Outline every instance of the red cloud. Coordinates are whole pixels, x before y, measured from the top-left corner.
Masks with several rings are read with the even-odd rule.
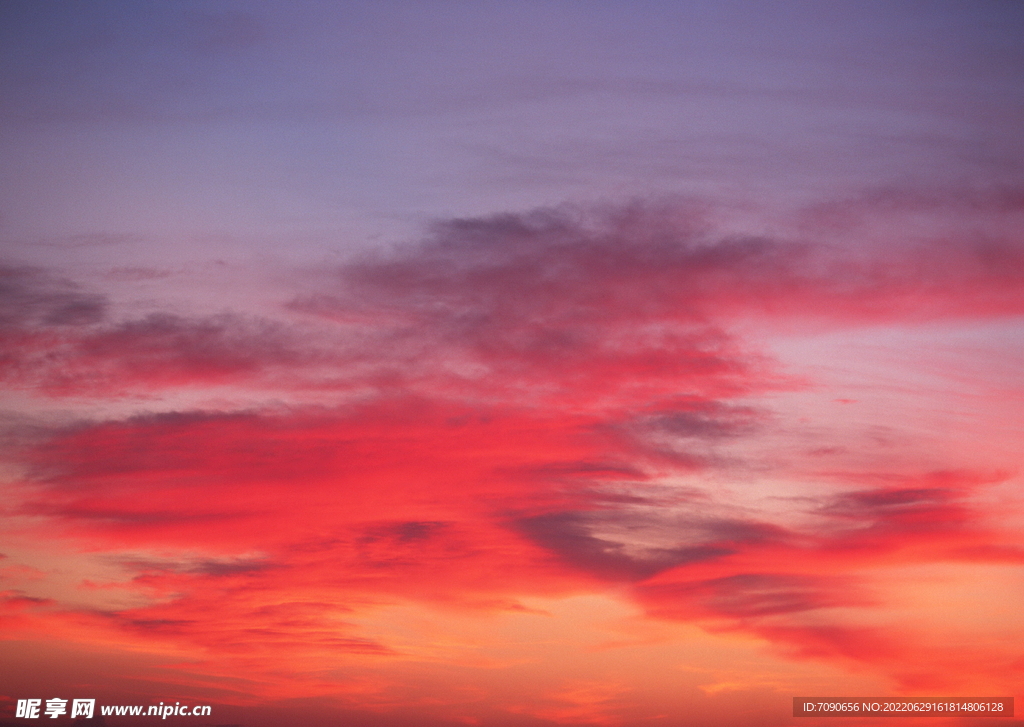
[[[573,407],[624,396],[632,407],[683,387],[715,397],[756,390],[772,382],[764,362],[726,332],[734,319],[754,317],[766,323],[811,321],[828,326],[1021,314],[1024,310],[1024,256],[1020,240],[1004,229],[965,231],[963,222],[945,222],[874,248],[832,244],[828,225],[802,230],[799,243],[780,238],[717,236],[697,212],[637,206],[603,214],[550,211],[442,223],[427,241],[385,257],[350,262],[337,270],[334,285],[293,299],[291,311],[315,314],[302,325],[233,314],[189,318],[163,313],[115,323],[102,323],[103,297],[81,293],[29,271],[8,269],[7,297],[25,313],[7,322],[9,341],[0,372],[9,384],[55,395],[100,395],[236,382],[274,389],[346,390],[410,388],[433,393],[541,400]],[[843,209],[862,210],[866,202],[856,199]],[[999,210],[1002,217],[1013,218],[1017,209]]]
[[[909,477],[891,472],[822,474],[816,494],[788,498],[806,519],[798,525],[756,502],[727,503],[720,490],[743,488],[744,469],[714,448],[756,440],[775,425],[767,394],[800,385],[736,334],[738,319],[844,327],[873,323],[1016,315],[1024,312],[1024,256],[1013,238],[939,235],[940,242],[846,249],[815,242],[718,236],[697,216],[637,207],[590,218],[551,211],[440,224],[424,244],[345,265],[293,300],[279,321],[237,314],[187,317],[166,313],[122,321],[106,320],[104,299],[32,272],[13,270],[5,293],[22,311],[3,320],[6,348],[0,367],[7,384],[52,397],[109,397],[229,384],[262,400],[295,391],[324,396],[322,405],[257,406],[233,412],[171,412],[73,424],[14,439],[8,456],[23,472],[5,506],[27,537],[72,542],[121,569],[126,591],[149,600],[145,606],[86,608],[11,597],[12,622],[29,634],[71,634],[75,623],[95,641],[203,654],[203,669],[222,678],[236,669],[252,669],[265,683],[244,687],[257,695],[329,694],[331,681],[296,677],[307,661],[324,675],[349,659],[404,659],[403,645],[361,632],[357,619],[379,604],[412,602],[483,611],[525,611],[520,599],[619,589],[651,615],[763,639],[789,654],[867,666],[909,685],[937,684],[938,670],[912,664],[932,654],[922,637],[890,626],[845,622],[843,613],[885,613],[886,604],[870,571],[898,565],[1020,562],[1020,545],[993,525],[979,494],[1006,479],[952,471]],[[276,659],[290,686],[269,688]],[[775,472],[780,479],[806,479],[807,467]],[[979,654],[970,657],[976,674],[988,673]]]

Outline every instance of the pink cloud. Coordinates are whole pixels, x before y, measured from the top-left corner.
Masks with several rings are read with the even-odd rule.
[[[6,382],[47,400],[157,394],[229,384],[262,400],[299,391],[324,394],[324,402],[102,418],[46,427],[8,447],[8,458],[22,473],[5,508],[24,536],[103,556],[124,580],[98,584],[91,573],[84,590],[121,587],[146,605],[88,607],[11,591],[6,602],[12,625],[34,637],[84,632],[83,640],[159,652],[202,652],[202,665],[177,665],[183,684],[245,668],[262,681],[240,689],[251,697],[322,696],[333,688],[327,674],[344,666],[367,674],[413,657],[417,649],[393,633],[368,633],[363,624],[375,607],[409,603],[481,614],[534,613],[523,601],[616,591],[651,620],[688,623],[766,643],[786,660],[814,659],[884,675],[905,688],[965,684],[992,673],[981,648],[968,655],[969,679],[940,679],[952,666],[926,642],[936,632],[871,621],[895,610],[879,583],[886,568],[955,563],[992,565],[1020,563],[1020,542],[998,525],[987,494],[1013,474],[937,468],[911,456],[898,467],[822,472],[819,457],[783,465],[774,475],[788,483],[778,493],[803,520],[781,516],[756,498],[728,500],[757,466],[749,448],[782,430],[770,397],[810,386],[743,337],[740,321],[761,321],[765,330],[808,322],[825,329],[1014,316],[1024,312],[1024,256],[1016,239],[938,231],[930,247],[917,240],[849,249],[823,242],[721,235],[693,211],[636,206],[588,216],[566,210],[443,222],[424,243],[318,273],[275,319],[231,313],[193,317],[170,313],[110,321],[104,298],[35,271],[11,270],[6,294],[21,312],[4,320]],[[584,689],[533,713],[551,721],[622,719]],[[822,236],[840,215],[830,207],[811,220]],[[992,664],[1016,674],[1003,651],[991,648]],[[805,451],[834,453],[848,443],[827,442]]]

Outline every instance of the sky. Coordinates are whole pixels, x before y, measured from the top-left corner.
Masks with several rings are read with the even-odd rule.
[[[192,725],[450,727],[825,725],[837,720],[792,717],[793,697],[1024,697],[1024,384],[1024,6],[1013,2],[609,2],[52,2],[0,4],[0,725],[34,723],[16,715],[19,699],[96,699],[95,724],[150,725],[155,718],[100,715],[100,705],[209,704],[210,716],[169,716],[169,722]],[[918,717],[915,725],[975,725],[988,719]],[[845,717],[844,726],[884,724],[887,718]]]

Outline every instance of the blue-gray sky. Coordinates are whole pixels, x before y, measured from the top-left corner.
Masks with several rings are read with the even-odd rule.
[[[0,235],[10,242],[75,235],[226,236],[304,244],[360,245],[374,236],[400,237],[425,219],[639,195],[678,194],[790,202],[878,184],[994,184],[1020,176],[1024,8],[1013,2],[486,2],[200,3],[5,2],[0,55],[3,139],[0,163]]]

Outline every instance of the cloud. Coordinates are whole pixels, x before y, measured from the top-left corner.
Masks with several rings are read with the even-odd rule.
[[[642,580],[660,571],[684,564],[706,560],[729,554],[730,550],[719,545],[702,545],[687,547],[645,549],[642,554],[630,554],[625,544],[593,535],[587,514],[578,512],[561,512],[523,518],[514,525],[531,540],[557,555],[570,566],[609,581],[633,581]]]
[[[258,382],[264,390],[357,392],[391,390],[578,408],[655,406],[660,398],[690,396],[692,412],[675,416],[675,428],[695,427],[699,408],[729,398],[790,386],[770,359],[735,334],[738,322],[753,322],[768,330],[807,326],[825,329],[1018,315],[1024,311],[1024,251],[1009,230],[969,230],[941,218],[903,240],[856,246],[830,243],[835,212],[812,213],[793,236],[738,236],[720,231],[709,208],[690,203],[639,204],[587,211],[570,207],[437,223],[425,241],[385,254],[353,260],[332,271],[317,271],[311,291],[291,299],[288,320],[231,313],[191,317],[165,312],[113,322],[104,321],[104,298],[46,280],[38,273],[10,271],[6,294],[19,313],[16,344],[8,344],[2,373],[9,385],[53,396],[105,396]],[[841,208],[855,215],[882,214],[890,225],[940,203],[902,202],[895,192],[891,197],[851,200]],[[1007,219],[1017,214],[1010,189],[966,204]]]
[[[188,318],[169,313],[154,313],[145,317],[104,326],[92,325],[87,330],[71,333],[32,326],[23,327],[16,345],[7,350],[0,373],[9,385],[54,397],[73,396],[105,397],[178,388],[242,382],[269,371],[308,362],[314,353],[294,344],[294,334],[280,324],[250,316],[230,314]],[[84,303],[68,303],[51,313],[42,323],[51,326],[58,322],[95,323],[84,318],[90,310]]]
[[[716,230],[714,210],[691,203],[643,204],[590,212],[566,208],[437,223],[430,241],[406,254],[343,268],[342,280],[364,298],[398,310],[476,325],[489,333],[526,318],[540,324],[592,322],[598,311],[611,315],[610,323],[639,318],[648,321],[702,322],[737,313],[768,313],[780,316],[832,318],[847,324],[859,318],[896,320],[908,316],[951,315],[948,304],[966,292],[995,296],[1009,314],[1019,313],[1022,300],[1014,285],[1024,272],[1020,239],[975,237],[964,222],[1000,229],[998,219],[1010,224],[1018,212],[1015,190],[997,190],[987,194],[975,191],[968,201],[925,198],[943,213],[981,207],[990,217],[964,220],[962,215],[933,215],[929,224],[883,246],[846,248],[831,244],[828,226],[803,224],[801,239],[731,234]],[[901,201],[911,193],[890,192],[834,205],[853,214],[873,214],[896,224],[905,222]],[[979,313],[970,300],[957,300],[964,313]],[[921,309],[912,311],[899,304],[909,297]],[[834,303],[827,308],[812,304],[827,301]],[[922,212],[911,205],[909,215]],[[936,286],[955,284],[941,292]],[[920,297],[925,290],[935,297]]]
[[[606,427],[578,427],[569,419],[530,418],[521,411],[444,407],[421,401],[377,401],[345,409],[232,415],[163,415],[72,427],[26,453],[35,460],[20,497],[22,512],[47,518],[47,533],[70,536],[106,551],[196,551],[199,555],[175,558],[119,557],[131,587],[160,602],[104,616],[103,629],[123,630],[134,638],[246,651],[244,639],[257,638],[264,648],[293,654],[303,639],[350,654],[388,654],[400,648],[362,636],[353,624],[328,640],[324,620],[330,612],[347,623],[370,602],[397,598],[493,611],[510,609],[522,597],[577,593],[624,585],[650,616],[756,635],[800,658],[859,660],[884,671],[894,652],[918,653],[924,646],[915,638],[848,624],[834,615],[843,609],[880,610],[885,606],[864,569],[935,562],[1006,563],[1008,544],[982,522],[971,494],[999,479],[983,473],[939,472],[912,478],[848,473],[847,482],[889,480],[888,486],[828,491],[802,506],[818,523],[804,529],[775,523],[769,515],[726,516],[714,490],[668,491],[628,438],[614,438]],[[304,616],[286,619],[274,604],[291,600]],[[326,595],[334,611],[314,606]],[[297,593],[320,594],[308,604]]]
[[[209,656],[199,673],[250,671],[264,681],[252,693],[273,694],[271,663],[317,679],[289,678],[279,695],[322,695],[336,687],[339,669],[374,669],[361,660],[447,659],[426,627],[369,627],[388,608],[449,609],[483,615],[539,613],[523,601],[617,592],[652,620],[690,623],[764,642],[789,659],[825,659],[917,684],[935,683],[939,668],[913,667],[936,627],[904,628],[892,595],[883,586],[887,569],[952,564],[1003,566],[1020,562],[1018,539],[999,525],[988,494],[1013,476],[985,471],[973,461],[943,470],[917,452],[897,462],[865,456],[863,469],[823,471],[819,458],[766,457],[758,452],[784,437],[794,453],[851,447],[817,430],[813,448],[781,424],[775,396],[816,385],[788,373],[748,335],[751,322],[762,337],[805,324],[816,330],[1018,316],[1024,308],[1020,243],[1009,236],[977,236],[929,221],[927,237],[850,247],[838,240],[857,224],[811,222],[794,236],[727,236],[697,205],[636,205],[586,212],[569,208],[438,223],[424,241],[302,276],[302,289],[277,316],[232,313],[186,316],[169,311],[111,321],[103,297],[39,272],[14,269],[5,293],[13,303],[5,381],[59,402],[157,393],[169,397],[162,411],[39,424],[35,437],[8,437],[5,457],[20,472],[4,508],[26,536],[102,555],[106,576],[81,578],[89,594],[124,591],[135,601],[84,607],[68,598],[17,612],[25,633],[66,634],[84,623],[82,640]],[[234,386],[246,405],[204,411],[174,410],[177,391]],[[899,213],[919,214],[919,203],[895,200]],[[766,471],[774,481],[769,495],[759,488]]]
[[[1001,479],[1000,475],[972,472],[934,472],[911,478],[887,476],[904,486],[827,492],[805,503],[805,508],[824,519],[798,528],[767,523],[714,523],[703,532],[720,535],[719,544],[730,548],[713,559],[663,570],[633,585],[633,591],[651,615],[664,619],[703,622],[711,629],[755,635],[791,657],[852,663],[885,672],[905,689],[960,688],[983,675],[1003,680],[1008,654],[995,648],[988,663],[970,646],[971,671],[957,672],[941,644],[959,643],[956,630],[970,628],[961,621],[938,630],[934,624],[950,617],[944,614],[926,614],[928,606],[921,606],[910,619],[892,604],[894,596],[887,571],[898,573],[897,601],[930,587],[929,567],[963,568],[965,573],[983,562],[992,567],[1018,562],[1014,536],[993,524],[990,510],[974,496]],[[869,482],[873,477],[863,472],[858,479]]]
[[[107,305],[105,297],[99,294],[86,292],[69,281],[56,278],[37,268],[5,266],[0,268],[0,327],[11,333],[20,328],[33,325],[43,327],[79,326],[97,323],[104,319]]]
[[[865,605],[865,599],[847,578],[763,572],[759,573],[743,573],[717,578],[670,585],[652,585],[646,591],[646,595],[651,596],[662,604],[661,615],[670,615],[678,618],[725,617],[742,621],[761,617],[795,613],[838,606]]]

